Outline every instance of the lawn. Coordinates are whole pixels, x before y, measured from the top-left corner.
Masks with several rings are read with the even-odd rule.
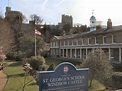
[[[76,66],[77,65],[81,64],[82,63],[76,60],[67,59],[63,58],[58,58],[48,57],[50,58],[45,58],[46,62],[47,65],[51,65],[49,64],[54,63],[55,65],[56,66],[61,63],[64,62],[69,62]]]
[[[13,63],[8,66],[3,70],[5,74],[7,74],[9,79],[8,80],[7,84],[4,89],[3,91],[22,91],[22,89],[24,82],[25,77],[25,73],[22,68],[22,63],[19,61],[14,61]],[[67,59],[53,58],[45,58],[46,62],[47,65],[51,65],[49,64],[54,63],[55,65],[56,66],[61,63],[64,62],[69,62],[75,65],[75,66],[80,64],[81,62],[76,61]],[[39,88],[36,84],[35,79],[34,81],[33,77],[29,76],[27,76],[26,82],[28,82],[30,83],[26,85],[26,90],[24,91],[38,91],[39,89]],[[92,84],[92,88],[88,90],[91,91],[97,91],[105,89],[105,86],[98,82],[99,81],[94,80]],[[31,82],[28,81],[32,80],[31,81]]]
[[[35,79],[34,81],[33,77],[29,76],[25,76],[25,73],[22,68],[21,63],[22,62],[14,62],[11,64],[3,70],[5,74],[9,75],[8,76],[8,80],[7,84],[4,89],[3,91],[22,91],[23,85],[24,85],[24,81],[27,82],[29,82],[25,87],[26,87],[26,90],[24,91],[38,91],[39,88],[38,87],[36,84]],[[32,81],[30,82],[28,81]]]
[[[25,73],[22,68],[22,63],[19,61],[12,61],[14,62],[5,68],[4,67],[4,71],[3,69],[4,73],[8,75],[8,81],[6,86],[5,87],[3,91],[22,91],[22,90],[24,83],[25,77]],[[35,80],[34,81],[33,77],[29,76],[27,76],[26,82],[30,82],[28,81],[33,80],[28,84],[26,86],[26,90],[24,91],[38,91],[39,87],[37,86]],[[70,62],[69,60],[56,58],[46,58],[46,64],[49,65],[52,63],[55,63],[56,66],[61,63],[64,62]],[[73,63],[75,65],[79,64],[79,62],[70,61],[72,62],[70,63]],[[7,63],[6,61],[5,63]]]

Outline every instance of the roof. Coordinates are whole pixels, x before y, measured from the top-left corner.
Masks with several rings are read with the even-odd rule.
[[[90,20],[96,20],[95,16],[91,16]]]
[[[79,33],[70,35],[60,36],[55,36],[53,37],[57,40],[70,39],[78,37],[81,37],[82,35],[82,37],[95,35],[99,34],[103,34],[113,32],[122,32],[122,25],[120,26],[114,26],[110,29],[103,29],[99,31],[95,31],[89,32],[91,31]]]
[[[122,25],[118,26],[114,26],[110,29],[106,30],[109,32],[116,31],[122,31]]]

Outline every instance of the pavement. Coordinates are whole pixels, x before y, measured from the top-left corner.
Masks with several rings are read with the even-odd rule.
[[[6,84],[7,80],[7,75],[4,74],[2,70],[0,70],[0,91],[2,91]]]

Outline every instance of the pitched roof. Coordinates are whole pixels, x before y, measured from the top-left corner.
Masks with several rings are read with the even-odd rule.
[[[118,26],[114,26],[110,29],[103,29],[99,31],[95,31],[89,32],[91,31],[85,32],[74,34],[62,36],[54,36],[56,39],[61,40],[65,39],[69,39],[77,37],[81,37],[82,35],[82,37],[95,35],[96,34],[101,34],[113,32],[118,32],[118,31],[122,32],[122,25]]]

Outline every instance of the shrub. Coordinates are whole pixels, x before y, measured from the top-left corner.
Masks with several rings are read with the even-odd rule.
[[[44,68],[45,66],[46,68],[46,62],[44,58],[45,57],[39,56],[35,56],[37,57],[33,56],[28,60],[30,61],[28,61],[33,69],[34,70],[43,70]]]
[[[25,57],[25,53],[20,51],[15,51],[17,52],[14,52],[7,54],[7,59],[15,59],[17,61],[23,61],[21,60]]]
[[[52,63],[47,70],[50,71],[54,70],[55,69],[55,65],[56,64]]]
[[[112,82],[113,88],[115,88],[122,89],[122,72],[115,72],[112,77]]]
[[[104,51],[100,49],[95,49],[97,50],[92,50],[88,55],[86,59],[82,62],[81,67],[88,67],[89,69],[89,74],[90,72],[89,76],[90,82],[90,88],[92,84],[91,84],[93,79],[95,79],[101,81],[101,82],[105,80],[106,79],[110,78],[112,74],[112,67],[109,62],[109,60],[107,56],[104,52]]]

